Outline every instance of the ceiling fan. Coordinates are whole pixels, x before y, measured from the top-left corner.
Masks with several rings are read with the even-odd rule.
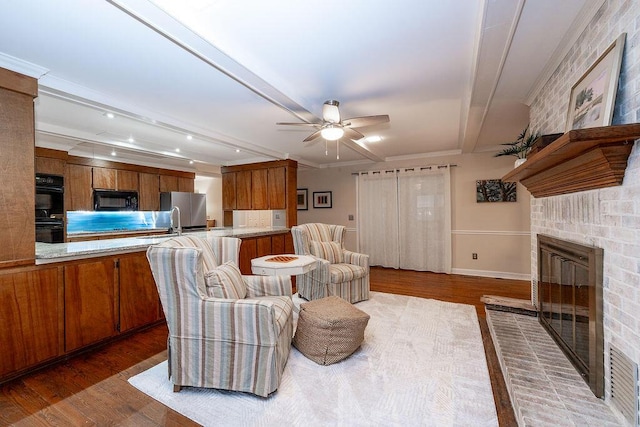
[[[322,110],[322,123],[276,123],[277,125],[300,126],[304,126],[313,127],[317,129],[316,131],[304,139],[303,142],[308,142],[314,140],[320,136],[329,141],[335,141],[340,139],[344,136],[351,140],[359,140],[365,137],[363,134],[354,129],[389,122],[389,115],[381,115],[357,117],[342,120],[339,109],[339,102],[335,100],[329,100],[324,102]]]

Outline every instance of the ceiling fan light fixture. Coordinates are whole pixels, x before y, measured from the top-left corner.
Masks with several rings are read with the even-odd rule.
[[[344,134],[344,129],[341,127],[333,125],[328,125],[321,130],[321,136],[326,140],[332,141],[339,140]]]

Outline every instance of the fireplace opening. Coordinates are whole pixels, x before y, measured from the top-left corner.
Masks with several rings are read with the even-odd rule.
[[[604,397],[604,389],[603,294],[602,288],[603,267],[603,252],[601,248],[587,246],[543,235],[538,235],[538,301],[540,321],[582,376],[597,397]]]

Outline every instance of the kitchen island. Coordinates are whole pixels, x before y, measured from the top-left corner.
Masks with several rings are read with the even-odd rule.
[[[36,243],[36,265],[67,261],[93,257],[142,251],[152,245],[158,244],[178,234],[154,234],[152,235],[141,235],[136,237],[114,238],[65,243]],[[237,228],[225,227],[202,231],[188,232],[189,235],[205,238],[214,236],[227,237],[236,237],[244,240],[269,236],[287,235],[291,230],[284,227],[275,227],[253,228],[249,227]],[[242,272],[247,275],[251,272]]]
[[[164,321],[164,315],[145,252],[149,246],[163,242],[174,236],[166,234],[51,244],[36,243],[36,264],[0,269],[0,300],[3,305],[3,320],[0,324],[0,340],[3,344],[3,355],[0,359],[0,384],[31,371],[81,353]],[[221,236],[241,238],[240,267],[243,274],[251,274],[251,259],[270,254],[280,254],[294,251],[289,228],[279,227],[263,228],[226,228],[189,233],[201,237]]]

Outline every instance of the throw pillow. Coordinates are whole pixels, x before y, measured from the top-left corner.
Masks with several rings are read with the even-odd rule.
[[[322,258],[328,261],[332,264],[343,263],[343,254],[341,245],[337,242],[332,242],[310,241],[310,251],[312,255]]]
[[[208,295],[218,298],[233,299],[244,299],[247,293],[246,284],[245,284],[240,271],[236,264],[232,261],[229,261],[211,270],[205,274],[205,281]]]

